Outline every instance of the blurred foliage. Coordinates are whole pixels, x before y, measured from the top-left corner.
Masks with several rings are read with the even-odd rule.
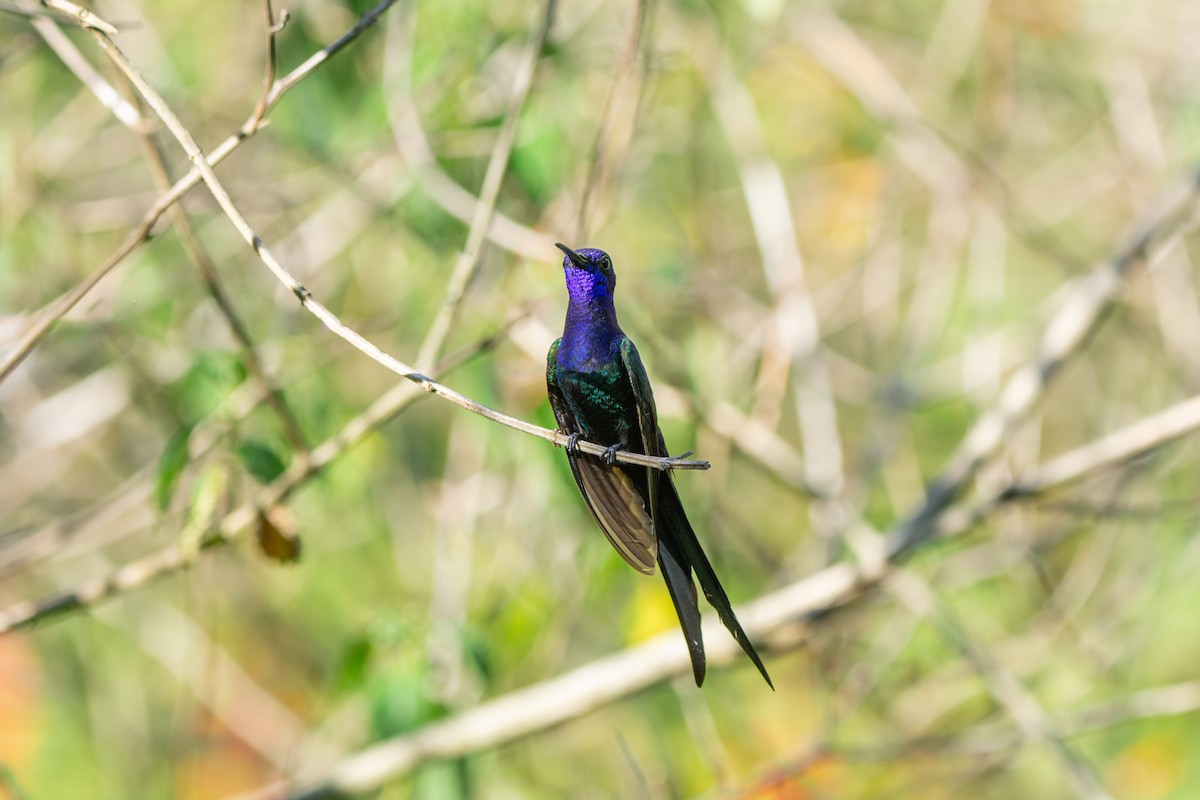
[[[905,515],[1016,366],[1029,357],[1066,284],[1113,251],[1123,230],[1200,157],[1200,16],[1186,0],[810,2],[650,2],[635,76],[638,115],[580,234],[577,221],[634,4],[560,2],[499,198],[499,211],[547,238],[609,249],[618,267],[620,319],[647,361],[669,445],[713,461],[712,471],[675,476],[692,518],[732,598],[741,602],[851,555],[821,534],[821,511],[716,424],[728,406],[810,458],[796,408],[813,363],[780,363],[772,318],[785,304],[766,275],[746,197],[777,167],[796,235],[835,403],[849,505],[878,529]],[[68,316],[0,389],[0,606],[43,597],[179,541],[194,552],[192,567],[96,608],[0,640],[0,798],[219,798],[292,774],[318,774],[332,759],[678,627],[662,582],[629,571],[595,529],[558,450],[434,400],[417,402],[318,472],[256,522],[257,543],[199,552],[218,519],[297,462],[287,434],[172,227],[167,222]],[[943,630],[880,590],[812,623],[805,646],[767,659],[779,691],[769,693],[745,663],[711,672],[702,693],[682,681],[655,687],[545,733],[451,763],[433,762],[380,793],[382,797],[1063,798],[1071,786],[1051,748],[1015,738],[1011,721]],[[972,639],[1028,689],[1116,798],[1191,798],[1200,794],[1200,716],[1186,703],[1139,714],[1138,693],[1199,678],[1198,444],[1189,439],[1044,499],[1005,506],[965,537],[929,546],[910,562]],[[531,4],[405,2],[281,100],[266,127],[218,169],[257,232],[321,301],[386,350],[411,361],[436,315],[467,227],[400,155],[399,98],[409,91],[439,170],[473,194],[481,183],[536,10]],[[102,263],[158,195],[136,136],[112,118],[19,15],[0,14],[0,355],[39,312]],[[1148,271],[1134,273],[1120,306],[978,477],[984,489],[1192,394],[1200,384],[1200,326],[1195,235],[1187,230]],[[397,382],[296,307],[199,187],[181,203],[310,444],[326,441]],[[264,56],[261,10],[252,4],[98,2],[94,9],[123,27],[119,42],[206,148],[240,127],[258,99]],[[505,335],[445,378],[467,396],[548,427],[543,354],[560,329],[565,300],[555,250],[517,253],[489,245],[443,355],[504,329]],[[353,26],[368,0],[298,0],[278,43],[284,73]],[[117,80],[85,33],[67,34],[108,81]],[[155,131],[175,178],[188,163],[164,131]],[[1108,702],[1128,710],[1098,723],[1080,713]]]

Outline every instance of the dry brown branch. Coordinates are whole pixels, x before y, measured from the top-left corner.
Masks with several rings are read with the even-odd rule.
[[[276,22],[271,0],[264,0],[266,48],[267,53],[262,92],[248,124],[256,128],[261,126],[268,109],[268,99],[275,84],[277,67],[277,57],[276,36],[285,26],[289,18],[286,8],[282,13],[280,19]]]

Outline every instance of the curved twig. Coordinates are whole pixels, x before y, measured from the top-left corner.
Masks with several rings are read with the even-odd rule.
[[[167,209],[202,180],[199,170],[194,167],[156,201],[113,254],[96,270],[67,293],[49,305],[12,350],[0,362],[0,382],[8,377],[24,360],[58,322],[110,272],[149,237],[154,226]],[[384,0],[363,15],[349,31],[332,44],[316,53],[283,78],[276,81],[267,96],[265,115],[290,90],[374,24],[397,0]],[[208,155],[208,164],[216,166],[263,126],[256,110],[237,133],[229,137]]]

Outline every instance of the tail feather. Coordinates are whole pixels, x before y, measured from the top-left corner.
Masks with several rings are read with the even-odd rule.
[[[696,685],[701,687],[706,673],[706,661],[702,638],[701,621],[696,590],[686,558],[678,550],[673,539],[665,539],[659,542],[658,558],[667,587],[675,608],[689,651]]]
[[[769,686],[774,689],[773,683],[760,657],[734,614],[730,601],[697,539],[684,511],[673,482],[667,477],[661,481],[658,502],[658,526],[660,562],[663,551],[670,551],[689,573],[693,569],[707,600],[716,610],[721,621],[756,667]],[[681,610],[680,619],[692,650],[692,638],[688,631],[688,625]],[[668,584],[678,612],[680,607],[672,582],[668,578]],[[699,628],[696,622],[696,640],[699,641]],[[695,608],[694,591],[692,586],[692,604]],[[703,664],[703,650],[700,644],[700,657]],[[693,649],[693,665],[695,669],[696,657]]]

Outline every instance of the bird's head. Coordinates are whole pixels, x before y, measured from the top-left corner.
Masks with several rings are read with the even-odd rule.
[[[591,248],[573,250],[558,242],[557,247],[564,252],[563,266],[569,295],[572,300],[587,303],[593,303],[611,300],[616,282],[615,273],[610,256],[602,250]]]

